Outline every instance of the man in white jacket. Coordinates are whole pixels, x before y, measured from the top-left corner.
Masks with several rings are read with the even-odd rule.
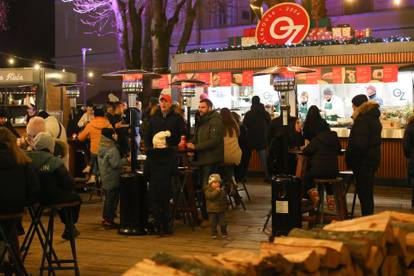
[[[325,88],[323,92],[324,96],[321,107],[320,108],[324,116],[324,117],[327,121],[336,122],[338,118],[344,118],[344,102],[338,97],[334,95],[333,96],[333,92],[331,88]]]

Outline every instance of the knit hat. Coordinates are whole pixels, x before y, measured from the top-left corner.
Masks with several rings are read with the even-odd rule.
[[[46,149],[51,153],[53,154],[55,145],[55,142],[53,138],[49,133],[45,132],[41,132],[37,134],[33,141],[33,145],[34,149],[39,151],[42,150]]]
[[[111,128],[103,128],[101,132],[103,134],[101,135],[109,139],[113,140],[113,134],[116,132]]]
[[[353,104],[357,107],[358,107],[363,104],[363,103],[368,101],[368,97],[364,94],[360,94],[355,96],[352,98],[352,104]]]
[[[168,131],[161,131],[155,134],[153,138],[153,147],[156,149],[160,149],[167,148],[167,145],[166,138],[171,136],[171,132],[167,130]]]
[[[331,88],[326,88],[323,90],[323,94],[326,95],[333,95],[333,92]]]
[[[36,116],[32,118],[31,118],[26,127],[26,131],[28,136],[33,137],[37,136],[38,133],[42,132],[46,132],[46,128],[45,121],[43,118]]]
[[[221,178],[219,174],[212,174],[209,176],[208,183],[209,185],[214,182],[217,182],[221,183]]]

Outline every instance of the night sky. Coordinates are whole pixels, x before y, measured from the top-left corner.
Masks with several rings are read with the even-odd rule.
[[[10,8],[8,20],[9,28],[6,32],[0,32],[0,52],[5,52],[31,59],[37,59],[50,62],[54,55],[54,42],[55,36],[54,31],[54,0],[6,0]],[[33,62],[16,61],[15,67],[32,66]],[[0,67],[7,67],[7,57],[0,55]]]

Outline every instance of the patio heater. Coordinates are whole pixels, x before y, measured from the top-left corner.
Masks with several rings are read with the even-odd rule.
[[[281,138],[282,142],[283,154],[282,158],[283,162],[283,174],[277,175],[272,178],[272,197],[271,206],[272,228],[271,240],[280,235],[286,235],[292,229],[296,227],[301,227],[301,206],[302,188],[300,180],[296,177],[288,174],[289,170],[289,148],[290,124],[292,123],[289,119],[291,103],[290,105],[291,94],[295,97],[293,105],[297,107],[297,100],[295,80],[295,74],[314,72],[314,69],[292,66],[276,66],[264,70],[254,75],[271,75],[271,83],[278,94],[280,102],[283,133]]]
[[[131,143],[131,148],[130,152],[131,156],[131,171],[133,172],[138,169],[137,154],[138,149],[135,147],[135,143],[132,142],[135,138],[132,123],[132,116],[133,116],[131,108],[136,107],[136,101],[138,94],[143,93],[143,78],[159,78],[160,76],[158,74],[139,69],[129,69],[127,70],[123,70],[105,74],[101,75],[105,79],[111,80],[118,79],[122,80],[122,93],[126,93],[128,100],[129,112],[130,112],[129,116],[130,120],[129,125],[130,125]]]
[[[143,78],[159,78],[160,75],[150,72],[138,69],[130,69],[104,74],[102,78],[109,79],[118,79],[122,80],[122,92],[128,95],[128,100],[130,120],[129,125],[130,125],[131,157],[131,173],[122,174],[120,181],[120,226],[117,233],[124,235],[147,235],[147,229],[148,213],[146,203],[146,198],[147,184],[142,173],[138,171],[137,150],[134,141],[135,137],[133,129],[132,120],[133,113],[132,108],[136,107],[136,103],[137,95],[143,92]]]
[[[186,105],[186,111],[185,109],[186,115],[187,135],[188,139],[191,135],[191,112],[192,98],[196,97],[195,96],[197,86],[198,87],[206,85],[206,83],[200,80],[194,79],[185,79],[181,80],[178,80],[170,84],[173,85],[179,85],[181,86],[181,90],[182,102],[185,107]]]

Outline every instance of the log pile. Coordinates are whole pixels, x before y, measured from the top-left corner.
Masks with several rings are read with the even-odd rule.
[[[262,242],[260,246],[260,254],[242,250],[234,250],[213,256],[205,255],[199,255],[175,256],[164,253],[157,254],[151,260],[146,259],[132,267],[125,275],[201,275],[249,275],[253,276],[260,275],[414,275],[414,215],[389,211],[370,216],[332,223],[321,229],[306,230],[298,229],[293,229],[287,237],[276,237],[273,243]]]

